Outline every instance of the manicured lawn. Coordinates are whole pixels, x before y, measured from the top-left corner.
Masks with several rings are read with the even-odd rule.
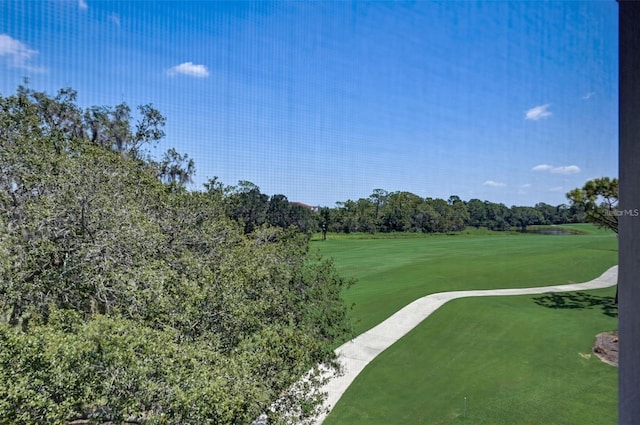
[[[603,425],[617,423],[617,368],[603,363],[590,353],[596,333],[617,328],[617,319],[606,315],[599,303],[611,303],[616,288],[588,291],[589,301],[582,303],[584,308],[556,309],[539,305],[535,301],[539,296],[472,298],[455,300],[442,307],[414,330],[376,358],[357,378],[345,393],[324,424],[506,424]],[[464,397],[467,397],[466,419],[463,415]]]
[[[344,292],[344,300],[353,307],[351,313],[354,323],[355,333],[359,334],[372,327],[415,299],[433,293],[454,290],[512,288],[560,284],[590,280],[617,263],[617,239],[613,233],[599,230],[589,225],[572,225],[589,234],[560,236],[478,231],[472,230],[463,234],[366,239],[361,235],[347,237],[330,234],[327,241],[314,241],[311,249],[317,249],[324,255],[333,258],[336,266],[343,276],[357,279],[357,283]]]
[[[375,359],[352,384],[324,424],[578,424],[616,424],[617,370],[589,355],[594,336],[600,332],[617,328],[617,319],[601,305],[610,303],[616,288],[588,292],[571,308],[551,308],[536,296],[474,298],[455,300],[445,305],[409,334]],[[573,227],[586,233],[579,235],[508,234],[471,231],[467,234],[369,239],[353,237],[314,242],[313,246],[334,259],[343,276],[356,278],[358,283],[344,292],[345,301],[354,304],[351,314],[358,334],[370,328],[413,300],[430,293],[463,289],[485,289],[538,286],[590,280],[617,262],[617,238],[612,234],[579,224]],[[466,418],[463,414],[464,396],[467,400]]]

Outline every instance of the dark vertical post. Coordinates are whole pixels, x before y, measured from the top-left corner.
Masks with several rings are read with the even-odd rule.
[[[632,1],[619,1],[619,178],[620,182],[619,191],[619,269],[618,283],[619,295],[619,424],[640,425],[640,251],[640,218],[637,213],[640,209],[640,2]]]

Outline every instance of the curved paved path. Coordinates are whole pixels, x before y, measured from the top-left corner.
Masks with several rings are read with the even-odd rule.
[[[576,291],[610,287],[617,283],[618,266],[613,266],[596,279],[584,283],[526,288],[457,291],[437,293],[426,296],[414,301],[395,313],[383,322],[336,349],[336,353],[340,362],[343,366],[343,375],[333,378],[320,390],[328,394],[323,407],[330,411],[359,373],[378,355],[409,332],[436,310],[448,301],[459,298],[485,296],[506,296]],[[323,414],[316,418],[314,424],[321,425],[328,414]],[[263,423],[259,420],[253,424]]]

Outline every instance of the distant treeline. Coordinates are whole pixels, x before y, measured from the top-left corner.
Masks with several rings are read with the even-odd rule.
[[[406,191],[389,192],[378,188],[367,198],[361,198],[356,201],[350,200],[338,203],[336,208],[323,208],[319,211],[320,226],[325,225],[329,232],[408,232],[443,233],[463,230],[467,226],[482,227],[492,230],[517,230],[526,231],[527,226],[571,223],[584,221],[585,213],[577,206],[560,205],[554,206],[544,203],[538,203],[534,207],[522,206],[507,207],[505,204],[475,199],[464,201],[457,196],[450,196],[448,200],[421,197]]]
[[[262,194],[257,186],[249,182],[240,182],[240,186],[226,189],[227,211],[230,217],[241,222],[247,233],[264,224],[280,227],[296,226],[302,232],[321,231],[348,233],[360,232],[371,233],[405,232],[442,233],[460,231],[469,226],[499,231],[512,230],[526,231],[527,226],[584,222],[586,212],[577,205],[563,205],[554,206],[541,202],[533,206],[512,206],[476,199],[464,201],[457,196],[452,196],[448,199],[424,198],[406,191],[388,192],[378,188],[367,198],[338,202],[334,208],[324,207],[312,210],[295,203],[290,203],[284,195],[269,196]]]

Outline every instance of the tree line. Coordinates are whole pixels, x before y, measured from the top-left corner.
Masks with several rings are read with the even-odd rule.
[[[580,222],[585,221],[585,208],[579,204],[553,206],[545,203],[539,203],[532,207],[524,206],[516,206],[508,207],[504,204],[474,199],[463,201],[457,196],[450,196],[447,200],[435,198],[424,198],[406,191],[388,192],[382,189],[377,189],[368,197],[353,201],[339,202],[335,208],[321,208],[319,212],[319,226],[326,226],[328,231],[345,233],[360,232],[374,233],[399,232],[443,233],[460,231],[469,226],[499,231],[508,230],[526,231],[529,225],[547,225]]]
[[[335,207],[321,207],[311,208],[302,204],[289,201],[285,195],[280,194],[270,196],[262,193],[257,185],[248,181],[240,181],[237,186],[226,186],[214,179],[204,185],[210,189],[214,186],[224,201],[225,211],[228,217],[240,223],[246,234],[263,225],[285,228],[293,226],[299,231],[308,234],[324,230],[337,233],[382,233],[397,232],[442,233],[461,231],[469,226],[497,231],[515,230],[525,232],[530,225],[552,225],[583,222],[589,218],[589,210],[584,203],[571,201],[571,205],[563,204],[555,206],[540,202],[533,206],[512,206],[476,199],[465,201],[454,195],[445,200],[437,198],[424,198],[407,191],[388,192],[382,189],[375,189],[369,197],[335,203]]]

